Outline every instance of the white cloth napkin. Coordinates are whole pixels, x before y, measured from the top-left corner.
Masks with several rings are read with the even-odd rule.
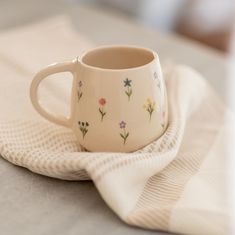
[[[169,126],[165,134],[159,139],[143,149],[131,154],[119,153],[95,153],[79,152],[74,135],[70,130],[50,123],[39,116],[33,109],[29,100],[29,85],[35,72],[49,63],[73,58],[92,45],[87,39],[77,34],[65,17],[59,17],[47,21],[2,33],[0,39],[0,153],[2,157],[14,164],[27,168],[33,172],[57,178],[69,180],[85,180],[92,179],[104,200],[117,214],[126,223],[140,227],[189,234],[227,234],[229,217],[225,183],[226,170],[225,137],[229,135],[230,129],[228,123],[224,121],[227,112],[224,106],[202,77],[192,69],[186,66],[175,66],[170,69],[166,70],[167,84],[167,90],[169,98]],[[44,86],[44,100],[47,106],[59,113],[64,113],[68,108],[68,94],[71,84],[70,80],[67,76],[64,80],[50,79]]]

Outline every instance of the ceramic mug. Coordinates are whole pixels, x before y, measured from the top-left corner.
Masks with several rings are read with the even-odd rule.
[[[158,56],[156,53],[148,49],[131,46],[103,46],[91,50],[83,54],[81,57],[69,62],[57,63],[48,66],[37,73],[32,82],[30,90],[30,95],[33,106],[43,117],[56,124],[71,128],[75,134],[80,145],[88,151],[97,152],[131,152],[140,149],[158,138],[163,134],[167,126],[168,119],[167,98],[165,85]],[[71,72],[73,75],[73,85],[71,95],[71,113],[69,117],[64,117],[58,116],[48,111],[42,107],[38,98],[38,87],[41,81],[48,76],[60,72]]]

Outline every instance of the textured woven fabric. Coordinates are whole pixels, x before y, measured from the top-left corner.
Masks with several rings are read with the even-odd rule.
[[[74,135],[69,129],[52,124],[40,117],[33,109],[29,101],[28,90],[32,75],[36,70],[45,65],[44,58],[49,62],[71,56],[90,46],[84,38],[74,32],[70,25],[63,20],[56,19],[46,23],[42,23],[19,30],[19,37],[25,37],[33,39],[31,43],[23,46],[19,43],[15,50],[14,56],[8,56],[12,53],[4,49],[0,54],[2,72],[0,94],[1,115],[0,126],[0,153],[2,157],[14,164],[27,168],[36,173],[66,180],[93,180],[102,197],[111,208],[127,223],[145,228],[192,234],[226,234],[228,226],[228,216],[227,203],[224,185],[225,177],[224,142],[229,129],[224,121],[226,112],[224,105],[220,102],[217,96],[199,74],[189,67],[180,65],[167,69],[165,73],[167,80],[167,90],[169,101],[169,125],[167,130],[161,138],[135,153],[96,153],[80,152]],[[45,85],[46,105],[62,113],[68,106],[68,102],[63,99],[70,86],[68,79],[63,81],[55,86],[49,82]],[[50,45],[42,41],[46,31],[49,41],[57,40],[50,52],[50,56],[46,56]],[[11,31],[0,39],[6,43],[11,37]],[[30,57],[25,56],[21,58],[22,50],[32,51]]]

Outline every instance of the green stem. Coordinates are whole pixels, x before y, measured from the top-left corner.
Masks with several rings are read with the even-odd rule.
[[[152,109],[149,111],[150,117],[149,121],[151,121],[152,113],[153,113],[153,109]]]
[[[83,140],[85,136],[85,131],[83,130],[82,132],[83,136]]]
[[[127,137],[126,131],[124,127],[123,131],[124,129],[124,145],[125,145]]]
[[[85,128],[83,128],[82,132],[83,136],[83,140],[88,130]]]
[[[78,93],[78,100],[79,102],[82,96],[82,92],[79,88]]]
[[[105,115],[105,113],[103,107],[100,108],[101,114],[101,120],[102,122]]]
[[[131,92],[130,87],[127,87],[127,91],[128,101],[130,101],[130,99],[131,93],[129,92]]]

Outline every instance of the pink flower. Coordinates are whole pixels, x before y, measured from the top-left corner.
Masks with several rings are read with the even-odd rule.
[[[99,103],[102,107],[103,106],[106,104],[106,99],[102,98],[100,100],[99,98]]]
[[[162,116],[164,119],[165,117],[165,111],[163,111]]]

